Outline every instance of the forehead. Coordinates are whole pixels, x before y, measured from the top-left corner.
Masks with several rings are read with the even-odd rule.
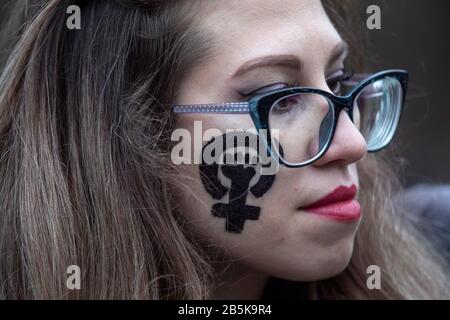
[[[316,0],[228,0],[224,1],[208,1],[204,13],[201,24],[212,36],[212,46],[215,51],[215,65],[218,66],[225,61],[222,71],[226,73],[232,73],[231,67],[250,59],[260,56],[275,54],[291,54],[299,56],[305,61],[309,63],[312,68],[316,68],[325,63],[333,47],[339,43],[341,38],[329,19],[320,1]]]
[[[287,17],[291,17],[300,16],[304,13],[318,13],[323,11],[321,3],[319,0],[225,0],[218,0],[214,1],[204,0],[206,12],[210,19],[212,20],[226,16],[229,19],[243,23],[247,22],[251,23],[258,22],[266,22],[260,19],[270,19],[273,21],[282,21]],[[224,21],[226,25],[228,22]],[[220,21],[214,21],[217,23]]]
[[[225,1],[210,1],[201,25],[213,34],[216,45],[224,49],[230,49],[232,45],[236,45],[233,49],[247,48],[257,45],[273,46],[290,41],[296,44],[304,42],[311,42],[315,39],[319,42],[324,40],[338,42],[340,37],[328,18],[319,0],[229,0]]]

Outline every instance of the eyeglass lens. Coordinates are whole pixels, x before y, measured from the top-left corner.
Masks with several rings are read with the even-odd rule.
[[[269,112],[269,127],[272,137],[272,145],[276,152],[278,144],[282,144],[283,152],[282,160],[290,164],[299,164],[312,160],[322,154],[331,138],[335,119],[332,102],[323,95],[316,93],[299,93],[283,97],[274,103]],[[353,122],[366,140],[369,151],[380,149],[389,143],[395,132],[400,116],[403,95],[401,83],[395,78],[389,76],[373,82],[363,88],[355,98],[353,106]]]

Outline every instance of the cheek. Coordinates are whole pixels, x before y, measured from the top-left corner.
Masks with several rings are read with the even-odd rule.
[[[185,186],[190,190],[182,195],[179,202],[186,219],[195,228],[196,234],[214,244],[217,250],[223,250],[230,257],[256,270],[278,277],[290,280],[299,281],[317,280],[337,274],[345,268],[351,255],[353,247],[353,236],[349,233],[347,237],[332,240],[328,239],[319,225],[303,219],[293,205],[293,200],[287,191],[294,189],[289,186],[299,179],[291,175],[287,169],[280,170],[269,190],[260,197],[254,196],[251,192],[247,193],[245,205],[259,209],[258,220],[245,219],[241,232],[227,230],[226,217],[213,216],[213,207],[218,204],[226,206],[235,201],[228,196],[232,193],[233,169],[221,178],[231,177],[229,183],[224,183],[225,195],[218,200],[214,198],[204,185],[200,176],[199,166],[183,166],[184,176],[191,176]],[[244,178],[236,183],[247,184],[248,178]],[[331,233],[342,233],[338,229]]]
[[[335,274],[346,265],[351,254],[353,241],[350,233],[332,229],[302,217],[297,210],[296,205],[303,188],[309,188],[314,177],[305,170],[294,172],[282,166],[276,175],[257,175],[255,167],[244,165],[203,165],[183,165],[179,167],[183,182],[181,191],[177,193],[179,210],[186,222],[194,228],[196,234],[226,252],[234,259],[265,273],[283,278],[295,280],[305,280],[318,279]],[[338,242],[325,235],[334,234],[349,234]],[[356,165],[350,165],[349,169],[352,175],[357,175]]]
[[[183,218],[194,230],[197,236],[212,244],[219,250],[226,251],[232,258],[243,259],[256,251],[267,250],[268,237],[277,237],[272,230],[282,230],[277,228],[273,228],[273,224],[276,220],[271,209],[271,200],[267,193],[259,199],[250,194],[239,199],[234,193],[237,189],[229,184],[224,184],[225,195],[218,200],[214,198],[204,185],[199,173],[198,166],[185,166],[184,173],[193,177],[180,193],[177,201]],[[247,179],[242,179],[241,183],[245,184]]]
[[[200,166],[191,166],[182,166],[183,176],[190,176],[189,181],[181,194],[178,202],[185,220],[194,227],[197,235],[216,245],[234,258],[240,259],[256,268],[273,268],[271,261],[276,260],[286,253],[286,248],[291,244],[297,245],[291,236],[290,226],[295,213],[290,206],[283,184],[283,180],[276,176],[260,176],[264,178],[254,181],[252,171],[236,166],[220,167],[221,174],[217,177],[218,170],[211,170],[206,174],[209,179],[201,178],[201,172],[206,173]],[[210,184],[204,182],[209,180],[216,181]],[[281,173],[282,178],[286,173]],[[287,253],[287,257],[293,252]]]
[[[263,239],[275,237],[276,241],[283,241],[281,221],[286,221],[280,218],[279,213],[286,214],[286,207],[280,206],[280,195],[276,190],[277,173],[261,175],[260,165],[225,165],[213,163],[214,164],[188,165],[180,166],[180,175],[185,177],[182,189],[177,200],[181,209],[180,211],[187,222],[194,227],[200,235],[227,248],[239,246],[242,250],[258,248]],[[202,148],[206,151],[208,146],[212,141]]]
[[[276,178],[276,172],[271,174],[261,174],[262,170],[261,164],[253,165],[249,164],[251,160],[255,160],[252,156],[252,149],[257,152],[258,146],[238,146],[238,140],[250,144],[251,141],[257,141],[258,137],[254,135],[249,139],[244,138],[251,136],[247,134],[237,135],[231,135],[227,134],[213,139],[203,147],[204,155],[206,158],[206,153],[216,156],[214,163],[202,163],[199,167],[199,175],[205,190],[217,202],[212,205],[211,210],[211,215],[216,218],[223,219],[226,232],[238,234],[242,233],[249,222],[260,220],[261,210],[260,200],[272,187]],[[240,164],[231,164],[227,161],[240,161],[236,159],[240,159],[246,163]],[[256,200],[256,204],[249,203],[252,197]],[[225,161],[228,164],[218,164]]]

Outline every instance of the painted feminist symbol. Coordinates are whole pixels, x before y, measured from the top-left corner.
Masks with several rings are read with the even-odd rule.
[[[241,233],[243,229],[246,220],[258,220],[261,208],[259,207],[246,204],[247,198],[249,191],[257,198],[262,197],[271,187],[275,179],[276,174],[260,175],[251,188],[249,188],[253,178],[257,173],[258,166],[267,166],[264,164],[249,164],[250,155],[246,147],[245,158],[245,164],[201,164],[199,169],[201,178],[205,188],[210,195],[217,200],[221,200],[228,192],[228,203],[219,202],[214,204],[211,211],[212,215],[218,217],[225,219],[225,231],[233,233]],[[234,139],[233,144],[233,152],[237,152],[236,138],[232,135],[222,135],[223,142],[226,139]],[[219,176],[219,169],[224,177],[228,178],[232,183],[228,186],[225,185]],[[213,138],[210,142],[203,147],[203,151],[215,139]]]

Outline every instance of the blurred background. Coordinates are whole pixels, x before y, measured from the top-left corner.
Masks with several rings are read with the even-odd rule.
[[[370,16],[365,12],[368,6],[374,4],[379,6],[381,10],[381,30],[367,30],[372,66],[377,70],[388,68],[397,68],[406,69],[410,74],[408,97],[396,139],[396,145],[400,148],[399,152],[406,160],[404,183],[408,186],[425,183],[437,184],[450,183],[450,18],[450,1],[444,0],[397,0],[391,1],[361,0],[361,15]]]

